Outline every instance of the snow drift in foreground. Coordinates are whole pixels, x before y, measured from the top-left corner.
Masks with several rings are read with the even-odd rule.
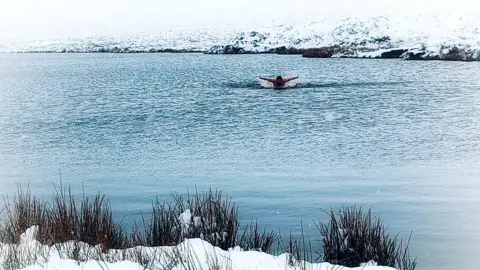
[[[243,251],[237,248],[224,251],[200,239],[187,239],[177,246],[147,248],[149,247],[137,247],[126,250],[110,250],[106,253],[102,253],[102,246],[90,247],[83,243],[71,241],[52,248],[42,245],[35,240],[35,234],[38,227],[33,226],[20,236],[20,241],[19,245],[0,244],[0,270],[12,267],[28,270],[41,269],[80,269],[84,270],[103,269],[128,270],[155,269],[239,269],[245,270],[256,269],[283,270],[287,269],[350,270],[393,270],[395,268],[378,266],[372,261],[353,268],[339,266],[326,263],[308,263],[296,261],[286,253],[279,256],[273,256],[265,253],[254,251]]]
[[[171,51],[219,53],[261,53],[265,52],[302,54],[306,48],[336,47],[332,54],[322,55],[316,57],[371,57],[421,59],[468,60],[480,60],[480,14],[431,14],[427,11],[421,15],[362,16],[358,17],[344,16],[311,18],[281,23],[273,23],[255,26],[221,27],[158,30],[143,34],[106,36],[68,37],[43,40],[0,40],[0,51],[7,52],[167,52]]]

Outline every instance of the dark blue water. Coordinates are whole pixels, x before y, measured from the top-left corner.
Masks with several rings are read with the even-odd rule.
[[[480,63],[430,62],[412,62],[397,60],[307,59],[296,56],[250,55],[215,56],[196,54],[0,54],[0,173],[1,195],[14,195],[17,183],[30,183],[32,193],[49,198],[60,178],[81,194],[82,184],[87,193],[106,192],[119,215],[134,217],[142,210],[147,211],[154,196],[168,196],[171,191],[180,192],[220,188],[240,204],[242,219],[257,218],[261,224],[286,233],[297,230],[302,220],[309,234],[315,230],[314,221],[326,221],[323,211],[345,205],[369,207],[389,225],[389,230],[406,238],[413,229],[411,255],[420,257],[419,269],[472,269],[480,264],[480,108]],[[297,87],[280,91],[260,88],[257,76],[266,74],[301,75]]]

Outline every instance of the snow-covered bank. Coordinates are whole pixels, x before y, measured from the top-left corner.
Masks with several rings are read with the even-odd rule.
[[[107,36],[109,35],[60,38],[39,40],[0,40],[0,51],[7,52],[203,52],[213,54],[229,54],[252,53],[304,54],[306,49],[337,48],[333,53],[323,57],[399,58],[421,60],[480,60],[480,14],[431,14],[427,12],[421,15],[359,16],[305,18],[300,20],[270,23],[255,26],[249,25],[233,27],[218,27],[170,29],[164,29],[141,34]]]
[[[71,241],[51,247],[45,246],[34,239],[38,227],[33,226],[20,236],[20,242],[17,246],[0,243],[0,269],[23,269],[27,270],[46,269],[80,269],[84,270],[105,269],[125,270],[156,269],[224,269],[232,270],[237,269],[241,270],[256,269],[283,270],[287,269],[350,270],[395,270],[390,267],[379,266],[373,261],[352,268],[335,265],[328,263],[312,263],[294,260],[288,253],[275,256],[255,251],[244,251],[237,247],[224,251],[200,239],[187,239],[176,246],[154,247],[144,247],[140,246],[123,250],[111,250],[103,253],[100,246],[92,247],[77,241]]]
[[[173,193],[173,202],[153,202],[150,220],[142,214],[141,223],[133,222],[133,228],[128,232],[119,221],[114,219],[109,203],[104,195],[98,194],[94,198],[85,197],[78,203],[72,193],[63,189],[55,194],[51,203],[34,197],[28,192],[15,195],[12,203],[0,211],[0,269],[23,269],[37,265],[29,270],[46,266],[61,269],[77,268],[77,261],[86,263],[78,264],[83,269],[100,266],[107,262],[115,269],[125,264],[131,269],[140,269],[139,265],[149,269],[306,269],[332,269],[328,263],[354,268],[369,262],[372,267],[376,264],[394,268],[370,268],[381,269],[415,270],[417,262],[410,257],[407,244],[396,237],[392,238],[379,218],[372,216],[372,212],[347,206],[338,212],[331,210],[329,216],[317,223],[318,235],[311,238],[302,233],[284,238],[275,232],[263,229],[253,220],[245,226],[241,225],[237,210],[237,205],[220,191],[182,196]],[[321,246],[310,244],[314,241],[321,241]]]

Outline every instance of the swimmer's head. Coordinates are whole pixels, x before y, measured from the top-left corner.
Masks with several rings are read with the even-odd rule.
[[[278,76],[277,75],[276,80],[282,80],[283,79],[282,76]]]

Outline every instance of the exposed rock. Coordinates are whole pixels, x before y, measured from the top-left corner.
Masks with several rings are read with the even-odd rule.
[[[381,53],[380,58],[389,59],[391,59],[400,58],[402,54],[403,54],[409,50],[403,49],[394,49],[389,51]]]
[[[477,50],[473,50],[469,48],[459,48],[456,46],[452,46],[454,47],[446,48],[442,48],[440,51],[440,55],[439,55],[443,60],[452,61],[471,61],[480,60],[479,53]]]
[[[338,53],[342,50],[340,46],[327,46],[329,47],[314,48],[308,49],[303,52],[302,57],[311,58],[329,58]]]
[[[372,38],[372,40],[373,42],[378,43],[387,43],[388,41],[388,44],[391,40],[392,39],[388,36],[382,36],[384,37]]]
[[[305,51],[303,49],[299,49],[292,47],[288,47],[283,46],[270,49],[254,51],[246,50],[243,48],[239,46],[231,45],[228,45],[224,46],[214,46],[204,53],[207,54],[272,54],[270,53],[279,54],[301,54]]]
[[[303,54],[305,50],[303,49],[299,49],[292,47],[287,47],[284,46],[275,48],[269,50],[268,53],[285,54]]]
[[[423,51],[408,51],[403,54],[400,56],[404,58],[404,60],[426,60],[426,59],[422,57],[427,53]]]
[[[218,46],[218,45],[211,48],[207,51],[206,50],[205,54],[243,54],[247,52],[241,47],[231,45],[221,46],[222,45]]]
[[[467,47],[459,47],[455,45],[449,46],[442,45],[437,51],[429,50],[424,47],[420,49],[413,49],[406,52],[401,56],[406,60],[433,60],[456,61],[480,61],[480,50],[474,49]]]
[[[155,49],[153,52],[151,48],[150,52],[163,53],[200,53],[204,52],[200,50],[194,50],[176,49]]]

